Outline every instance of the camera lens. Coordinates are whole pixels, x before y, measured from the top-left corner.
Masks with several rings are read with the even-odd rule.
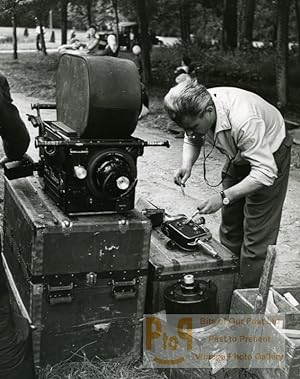
[[[136,178],[137,173],[134,160],[130,154],[124,150],[118,149],[106,149],[93,155],[89,161],[88,166],[88,170],[87,185],[92,194],[98,198],[109,199],[117,199],[128,195],[134,188],[137,181]]]

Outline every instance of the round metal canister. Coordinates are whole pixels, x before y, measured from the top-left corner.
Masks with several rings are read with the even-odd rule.
[[[164,298],[166,313],[169,314],[218,314],[217,297],[217,286],[212,281],[198,280],[194,279],[193,275],[185,275],[182,281],[176,283],[168,287],[164,291]]]
[[[56,77],[56,96],[57,120],[63,123],[77,132],[79,138],[88,139],[126,139],[130,137],[136,128],[141,107],[141,85],[137,68],[133,61],[118,58],[92,55],[85,55],[63,54],[59,61]]]

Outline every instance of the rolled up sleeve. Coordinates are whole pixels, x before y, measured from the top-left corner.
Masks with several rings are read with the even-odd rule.
[[[239,132],[236,138],[237,146],[241,153],[242,158],[250,163],[251,169],[249,177],[253,182],[267,186],[271,186],[277,177],[278,169],[271,149],[265,137],[265,124],[263,120],[255,117],[248,119],[239,129]]]

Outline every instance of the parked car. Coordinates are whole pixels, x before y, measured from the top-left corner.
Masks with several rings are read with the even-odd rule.
[[[140,44],[140,36],[139,27],[137,23],[135,22],[131,22],[127,21],[129,22],[120,22],[119,25],[119,43],[120,47],[123,47],[130,52],[134,44]],[[150,32],[150,40],[152,45],[160,45],[163,43],[159,39],[155,34],[154,32]]]

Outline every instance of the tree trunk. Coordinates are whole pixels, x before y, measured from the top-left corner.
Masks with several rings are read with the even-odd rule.
[[[223,26],[222,41],[223,49],[226,50],[229,48],[233,50],[237,47],[237,0],[224,0],[223,21]]]
[[[68,5],[68,0],[61,0],[61,44],[66,44],[67,42],[67,35],[68,17],[67,7]]]
[[[148,28],[149,26],[146,8],[146,0],[135,0],[135,5],[138,22],[140,30],[140,36],[141,52],[142,62],[143,82],[146,84],[150,83],[152,79],[151,72],[151,59],[150,55],[151,45]]]
[[[87,15],[88,25],[91,25],[92,23],[92,0],[88,0],[87,3]]]
[[[300,0],[295,0],[296,15],[297,25],[298,42],[298,56],[300,62]]]
[[[284,112],[288,99],[288,87],[287,83],[288,65],[288,28],[289,10],[290,0],[277,0],[277,35],[276,56],[276,75],[277,97],[278,102],[277,103],[279,109]]]
[[[16,18],[14,14],[11,19],[12,23],[13,31],[13,59],[17,60],[18,59],[17,44],[17,33]]]
[[[240,36],[239,40],[239,44],[240,48],[251,48],[252,46],[253,34],[253,26],[254,20],[255,6],[256,0],[244,0],[242,3],[242,7],[241,14],[242,12],[241,21]]]
[[[180,23],[181,37],[182,41],[186,44],[190,44],[191,40],[190,39],[190,0],[181,0],[180,3]]]
[[[119,22],[118,5],[118,1],[116,0],[112,0],[112,4],[114,9],[115,15],[116,25],[116,29],[115,31],[116,33],[118,46],[119,44]]]
[[[45,40],[44,28],[41,21],[39,20],[40,33],[41,45],[41,49],[43,54],[46,55],[47,55],[46,45]]]

